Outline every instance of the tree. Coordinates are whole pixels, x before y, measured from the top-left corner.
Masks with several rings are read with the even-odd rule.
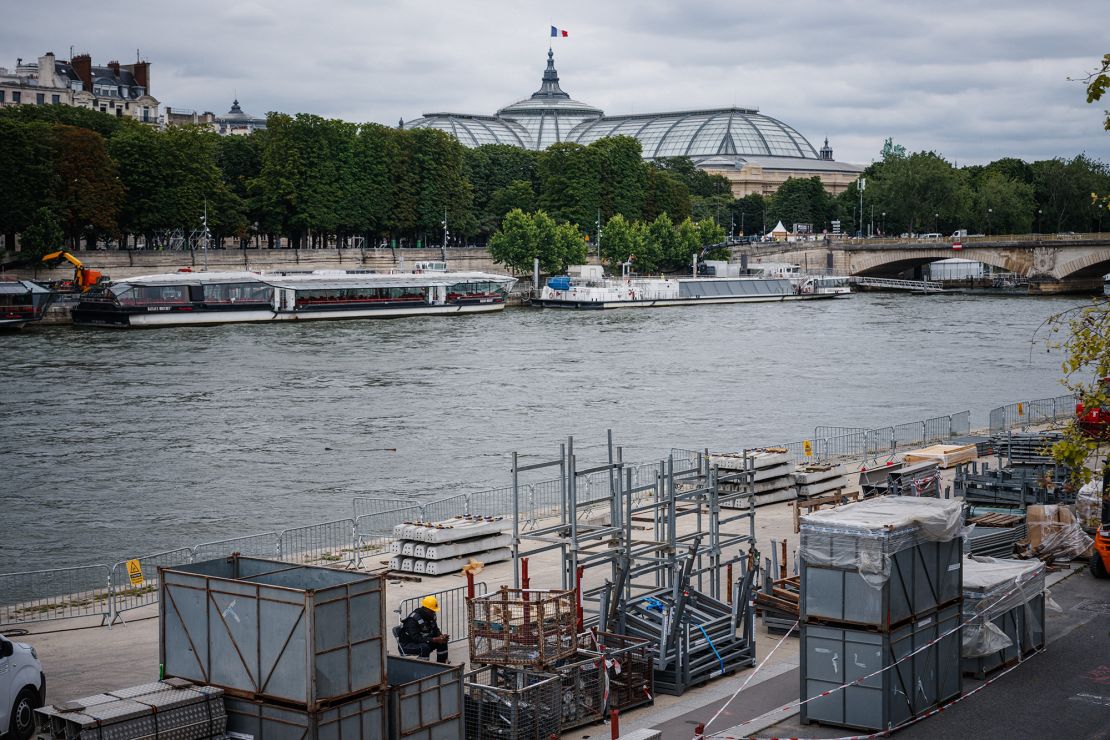
[[[31,258],[36,260],[47,254],[60,248],[64,237],[63,233],[52,211],[46,207],[41,207],[35,211],[31,224],[22,232],[21,252]]]
[[[464,150],[465,175],[473,188],[473,199],[475,211],[479,214],[479,234],[489,234],[495,229],[509,209],[494,214],[500,207],[492,208],[490,204],[496,193],[521,182],[527,182],[534,196],[537,179],[539,153],[509,145],[490,144]],[[532,207],[521,207],[526,212],[532,211]]]
[[[73,126],[94,131],[107,139],[124,127],[139,127],[143,125],[129,118],[125,118],[77,106],[61,105],[16,105],[0,108],[0,120],[7,120],[25,123],[36,122]]]
[[[646,182],[644,204],[641,218],[648,221],[653,220],[661,213],[666,213],[673,219],[677,220],[689,217],[691,213],[691,199],[689,191],[684,182],[673,174],[649,163],[646,167]]]
[[[598,208],[604,216],[620,214],[628,218],[637,218],[643,213],[647,184],[647,166],[643,163],[641,146],[638,139],[628,136],[603,137],[588,146],[588,156],[595,161],[594,165],[601,176]],[[582,226],[593,222],[577,221]]]
[[[539,206],[557,220],[572,223],[582,227],[594,223],[601,205],[602,179],[600,158],[595,155],[598,150],[567,142],[561,142],[551,146],[540,155],[537,169],[539,181],[538,198]]]
[[[117,217],[124,198],[124,188],[119,178],[116,164],[108,154],[107,143],[101,135],[89,129],[65,125],[55,125],[53,133],[55,152],[55,179],[58,188],[54,202],[70,246],[75,249],[83,232],[90,231],[94,233],[114,233],[117,229]]]
[[[730,205],[730,219],[735,225],[737,234],[753,234],[758,235],[762,234],[767,204],[765,199],[761,194],[753,193],[733,201]]]
[[[1051,316],[1048,322],[1055,339],[1050,340],[1050,346],[1064,349],[1061,383],[1077,397],[1077,401],[1086,409],[1110,408],[1110,387],[1100,381],[1110,376],[1110,300],[1099,297],[1089,305],[1079,307]],[[1084,430],[1079,417],[1069,420],[1063,431],[1063,438],[1052,446],[1052,456],[1058,463],[1069,467],[1076,483],[1081,484],[1091,479],[1091,471],[1086,465],[1093,455],[1103,459],[1103,465],[1110,465],[1110,436],[1105,428],[1100,435],[1094,430]]]
[[[977,229],[991,234],[1010,233],[1023,233],[1031,231],[1034,214],[1034,204],[1033,189],[1031,185],[1012,179],[996,172],[989,171],[984,174],[974,195],[969,223],[975,223]]]
[[[491,233],[510,211],[518,209],[526,213],[534,211],[536,198],[531,182],[524,180],[516,180],[501,188],[494,191],[482,211],[479,220],[479,233]]]
[[[519,272],[531,271],[534,259],[539,258],[541,270],[549,274],[565,271],[568,265],[583,263],[587,258],[587,245],[580,231],[572,225],[564,223],[559,224],[542,210],[529,215],[519,209],[514,209],[507,214],[500,227],[490,238],[489,246],[491,255],[498,263],[504,264]]]
[[[1087,103],[1091,104],[1100,100],[1110,87],[1110,54],[1105,54],[1100,66],[1086,76],[1085,82],[1087,82]],[[1110,132],[1110,111],[1105,111],[1104,129]]]
[[[794,224],[804,223],[812,225],[816,230],[822,230],[830,219],[832,208],[832,200],[818,177],[810,178],[788,178],[769,199],[767,210],[768,221],[773,222],[781,221],[789,228]]]
[[[601,243],[601,255],[611,266],[615,267],[629,260],[632,256],[642,252],[642,233],[633,228],[633,224],[618,213],[608,220],[603,228],[603,237]]]
[[[0,116],[0,200],[0,231],[9,250],[14,248],[16,234],[28,227],[41,204],[51,202],[57,191],[55,164],[56,151],[53,145],[53,130],[51,124],[40,122],[25,123]],[[17,106],[13,108],[4,108],[3,112],[32,106]]]
[[[865,233],[874,213],[885,212],[886,231],[890,233],[932,231],[946,220],[950,222],[962,220],[971,199],[970,192],[961,173],[935,152],[918,152],[908,156],[893,156],[884,160],[875,170],[875,174],[868,179],[864,194],[864,212],[855,214],[853,219],[862,217],[857,227]],[[860,193],[856,187],[849,187],[852,196],[840,196],[840,216],[843,221],[848,214],[846,206],[858,205]]]

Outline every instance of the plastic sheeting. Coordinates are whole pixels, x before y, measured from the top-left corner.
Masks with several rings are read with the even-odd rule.
[[[1077,494],[1076,503],[1076,515],[1081,527],[1088,530],[1094,530],[1099,527],[1101,519],[1102,497],[1102,473],[1098,471],[1095,478],[1080,489]]]
[[[989,656],[1013,645],[1013,641],[993,620],[1018,607],[1024,609],[1025,624],[1030,625],[1026,631],[1041,630],[1041,614],[1030,605],[1039,595],[1045,595],[1045,564],[1039,561],[1022,561],[972,556],[964,558],[963,569],[965,624],[962,633],[961,655],[965,658],[977,658]]]
[[[813,512],[801,518],[800,555],[806,563],[822,566],[855,569],[869,585],[879,589],[890,578],[890,556],[926,541],[950,541],[961,534],[963,522],[963,503],[957,500],[886,496],[853,503],[832,509]]]

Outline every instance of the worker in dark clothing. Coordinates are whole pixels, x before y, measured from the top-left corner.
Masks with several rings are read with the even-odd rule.
[[[448,663],[448,644],[449,636],[441,632],[435,619],[439,609],[438,601],[435,596],[426,596],[421,601],[421,605],[402,621],[399,637],[400,647],[403,654],[428,658],[434,648],[438,663]]]

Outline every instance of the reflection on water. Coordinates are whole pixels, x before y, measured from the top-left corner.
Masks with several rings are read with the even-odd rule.
[[[584,313],[519,309],[488,316],[171,328],[128,332],[41,328],[0,338],[0,421],[4,430],[0,572],[82,562],[113,562],[129,555],[348,515],[355,492],[402,499],[426,499],[506,484],[511,450],[555,455],[559,441],[574,433],[581,455],[598,454],[608,427],[626,450],[626,459],[651,459],[672,446],[699,448],[792,441],[810,435],[815,425],[878,426],[972,408],[974,424],[984,424],[988,408],[1016,399],[1059,395],[1059,358],[1029,341],[1045,317],[1075,303],[1075,299],[874,295],[809,303],[731,305]]]

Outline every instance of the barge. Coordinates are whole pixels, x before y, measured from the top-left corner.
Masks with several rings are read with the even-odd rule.
[[[532,305],[550,308],[597,309],[761,302],[777,302],[834,298],[851,292],[846,286],[818,277],[800,279],[744,276],[730,277],[645,277],[625,275],[620,278],[604,278],[600,266],[582,266],[571,270],[577,274],[549,278],[539,297],[532,299]]]
[[[75,326],[111,327],[155,327],[294,320],[391,318],[424,315],[489,313],[502,310],[515,279],[507,276],[476,272],[419,271],[406,273],[324,271],[307,273],[205,272],[182,272],[135,277],[120,280],[95,293],[84,296],[71,313]]]

